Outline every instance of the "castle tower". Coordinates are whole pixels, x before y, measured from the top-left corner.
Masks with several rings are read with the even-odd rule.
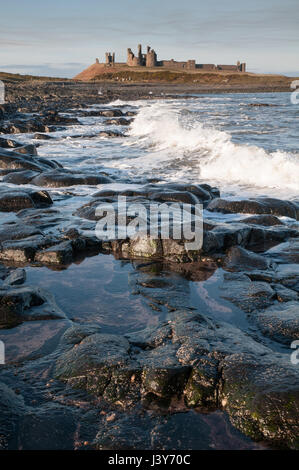
[[[147,45],[146,63],[146,67],[155,67],[157,64],[157,55],[155,51],[148,46]]]
[[[138,57],[137,62],[140,67],[142,64],[143,59],[142,52],[142,46],[140,43],[138,46]]]
[[[115,53],[114,51],[111,55],[111,52],[106,52],[105,55],[105,65],[108,66],[114,66],[115,62]]]

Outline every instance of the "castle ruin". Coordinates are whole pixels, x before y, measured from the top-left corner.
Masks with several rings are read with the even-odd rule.
[[[162,67],[175,70],[190,70],[217,71],[240,72],[246,72],[246,63],[237,62],[236,65],[227,65],[203,64],[197,63],[193,58],[186,61],[175,61],[174,59],[168,60],[157,60],[157,52],[149,46],[147,46],[147,51],[144,55],[142,51],[142,45],[138,44],[137,55],[134,54],[131,48],[127,48],[127,60],[126,65],[130,67],[144,67],[151,68]],[[117,65],[115,62],[115,53],[106,52],[105,57],[105,66],[110,67]],[[99,63],[97,58],[97,63]]]

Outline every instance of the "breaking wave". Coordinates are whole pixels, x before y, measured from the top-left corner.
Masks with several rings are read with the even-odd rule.
[[[162,168],[167,161],[168,168],[173,158],[176,162],[176,172],[178,172],[177,160],[181,159],[181,171],[186,174],[186,170],[192,172],[192,177],[221,182],[227,186],[229,184],[282,189],[298,193],[299,169],[299,161],[298,154],[281,151],[268,152],[261,147],[250,145],[233,143],[230,133],[203,125],[194,114],[178,108],[176,103],[157,102],[151,105],[144,103],[131,126],[129,145],[137,145],[151,152],[151,164],[155,167],[160,164]],[[144,165],[144,159],[140,159],[139,165]],[[133,163],[138,165],[138,160]]]

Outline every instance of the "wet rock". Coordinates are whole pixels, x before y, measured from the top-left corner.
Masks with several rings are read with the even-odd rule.
[[[53,139],[53,137],[47,134],[39,133],[35,133],[33,137],[33,139],[38,140],[49,140]]]
[[[141,417],[133,413],[129,415],[122,415],[113,423],[103,421],[103,422],[93,443],[94,447],[99,450],[143,450],[151,448],[151,435],[150,431],[152,426],[152,421],[149,415]]]
[[[28,155],[38,155],[36,146],[31,144],[27,144],[29,145],[24,145],[16,148],[15,151],[17,153]]]
[[[118,109],[107,109],[109,110],[95,111],[95,113],[97,113],[96,115],[102,116],[109,117],[119,117],[124,115],[122,111]],[[95,114],[91,114],[89,112],[89,115],[95,115]]]
[[[291,289],[289,289],[279,284],[273,284],[272,286],[276,293],[278,301],[281,302],[287,302],[298,299],[298,293]]]
[[[299,339],[299,329],[298,302],[294,301],[290,301],[282,304],[272,306],[262,312],[260,312],[256,315],[255,320],[262,331],[265,335],[270,337],[279,342],[289,344],[294,340]]]
[[[18,240],[10,240],[4,241],[0,243],[0,260],[11,261],[15,263],[25,263],[34,261],[37,251],[42,249],[46,249],[55,244],[58,241],[54,238],[48,237],[41,235],[36,235]]]
[[[180,191],[174,192],[167,191],[169,192],[155,192],[149,195],[149,197],[153,200],[161,202],[179,202],[187,204],[194,205],[198,203],[198,199],[190,192],[184,191],[186,192]]]
[[[98,334],[93,334],[86,337],[74,347],[60,356],[56,364],[55,373],[55,377],[61,380],[66,381],[71,385],[76,387],[83,388],[98,395],[102,395],[111,380],[112,372],[116,369],[122,369],[130,363],[130,359],[128,354],[130,346],[126,339],[118,335]]]
[[[23,171],[15,170],[16,171],[10,173],[3,177],[2,181],[6,183],[14,184],[19,185],[26,184],[30,183],[32,179],[38,175],[38,172],[33,171],[31,170],[27,170]]]
[[[233,246],[228,250],[224,259],[223,265],[224,269],[234,271],[255,270],[253,269],[267,270],[270,266],[270,261],[262,256],[256,254],[238,246]]]
[[[252,229],[244,224],[238,223],[232,223],[228,224],[218,224],[211,230],[207,233],[204,239],[204,245],[203,247],[205,252],[218,251],[223,251],[232,246],[237,245],[247,246],[249,242],[252,231]]]
[[[38,228],[27,225],[23,223],[9,223],[7,224],[3,224],[0,230],[0,242],[15,240],[19,240],[36,235],[44,235]]]
[[[25,321],[39,320],[44,319],[50,319],[65,318],[64,314],[56,305],[52,295],[40,288],[29,287],[4,288],[0,289],[0,328],[11,328]]]
[[[47,208],[45,209],[26,209],[19,211],[17,215],[20,220],[26,225],[36,226],[42,230],[57,226],[60,223],[65,221],[65,217],[63,215],[59,210],[51,208]]]
[[[170,192],[174,191],[179,192],[187,192],[192,194],[196,197],[198,201],[207,201],[216,197],[221,196],[218,189],[207,184],[193,184],[173,183],[161,184],[163,185],[153,186],[153,188],[160,193],[162,189],[164,194],[164,192]]]
[[[267,255],[272,257],[271,258],[275,261],[279,263],[299,263],[299,238],[290,238],[289,240],[276,246],[271,248],[267,251]]]
[[[143,354],[138,356],[138,361],[142,368],[142,392],[144,395],[151,394],[163,398],[170,398],[174,396],[180,396],[182,393],[189,377],[191,370],[190,366],[180,364],[176,356],[177,346],[167,344],[159,346],[152,350],[144,351]]]
[[[224,291],[222,297],[232,302],[246,312],[250,312],[256,309],[258,310],[267,307],[273,303],[275,298],[275,292],[267,282],[253,282],[245,275],[243,279],[230,277],[229,280],[226,280],[221,288]]]
[[[5,189],[0,192],[0,211],[7,212],[15,211],[15,212],[25,208],[39,208],[46,207],[54,203],[53,202],[48,192],[43,190],[39,191],[35,191],[31,189],[21,189],[19,190]]]
[[[26,271],[23,269],[16,269],[5,279],[4,286],[12,286],[24,284],[24,283],[26,280]]]
[[[39,172],[53,168],[57,168],[61,165],[53,161],[40,157],[30,155],[26,154],[20,154],[15,151],[10,151],[1,149],[0,154],[0,168],[7,170],[30,170],[34,171]]]
[[[293,218],[297,220],[299,216],[298,206],[293,202],[270,198],[264,198],[241,200],[228,200],[217,198],[210,202],[208,206],[208,210],[213,212],[234,213],[263,214],[269,214],[277,216],[283,216]]]
[[[69,407],[68,408],[58,403],[48,403],[43,406],[34,408],[26,411],[19,421],[18,432],[18,440],[19,446],[23,451],[30,450],[40,451],[51,450],[72,450],[76,447],[75,436],[78,424],[78,415],[75,410]]]
[[[55,110],[49,110],[42,113],[41,114],[43,122],[48,125],[56,125],[58,124],[63,125],[67,125],[80,124],[79,120],[78,119],[74,117],[64,116],[60,114]]]
[[[296,264],[281,264],[280,266],[279,264],[276,273],[275,280],[281,284],[286,287],[294,290],[299,293],[299,282],[298,265]]]
[[[9,139],[4,138],[0,138],[0,147],[3,148],[13,148],[22,147],[22,144],[16,141]]]
[[[233,425],[252,438],[258,440],[264,439],[280,446],[298,449],[299,421],[299,374],[298,367],[291,364],[289,354],[285,356],[273,353],[256,359],[255,355],[235,354],[225,359],[221,365],[224,385],[221,395],[222,404],[228,412]]]
[[[83,339],[93,334],[100,333],[101,327],[98,325],[73,325],[73,326],[67,329],[63,336],[61,340],[62,344],[71,345],[79,344]]]
[[[260,225],[267,226],[284,225],[284,223],[277,217],[273,215],[259,215],[255,216],[249,217],[242,219],[242,223],[249,224]]]
[[[101,174],[97,175],[85,173],[78,173],[68,170],[54,170],[52,171],[45,172],[38,176],[33,179],[31,183],[38,186],[47,187],[66,187],[76,185],[87,185],[108,184],[114,182],[110,178],[106,176]]]
[[[57,245],[52,246],[49,248],[37,252],[35,256],[35,261],[47,265],[66,265],[71,263],[73,259],[73,247],[71,242],[67,241],[68,242],[63,242]]]
[[[0,450],[5,450],[9,449],[10,443],[14,441],[17,429],[18,422],[20,417],[24,414],[25,410],[24,399],[19,395],[18,395],[4,383],[0,382]]]
[[[211,438],[213,434],[213,419],[210,424],[207,419],[201,415],[191,411],[159,416],[148,412],[130,413],[124,413],[117,415],[113,422],[103,419],[93,445],[97,450],[113,450],[117,451],[132,450],[184,450],[188,449],[199,450],[206,450],[215,448],[215,444]],[[226,448],[226,444],[220,442],[219,448]],[[215,423],[216,428],[220,425]],[[229,426],[228,422],[225,426]]]
[[[133,119],[120,118],[116,118],[114,119],[106,119],[104,122],[104,124],[109,125],[114,125],[127,126],[131,124],[132,120]]]
[[[218,367],[219,361],[209,355],[205,356],[202,356],[193,367],[184,391],[184,398],[185,402],[188,407],[195,407],[197,406],[206,407],[210,409],[218,407],[218,398],[217,394],[219,378],[219,374]]]
[[[100,131],[98,135],[98,137],[108,137],[119,138],[124,137],[124,134],[119,132],[113,131]]]
[[[163,344],[168,340],[166,339],[171,339],[172,335],[172,330],[170,325],[168,323],[164,324],[160,324],[156,327],[149,327],[141,331],[131,333],[125,335],[131,344],[145,350],[146,349],[151,349]]]
[[[13,123],[8,122],[2,126],[2,133],[9,134],[27,133],[38,132],[46,132],[49,130],[47,125],[45,125],[43,121],[39,118],[33,118],[35,119],[21,120],[15,119]]]

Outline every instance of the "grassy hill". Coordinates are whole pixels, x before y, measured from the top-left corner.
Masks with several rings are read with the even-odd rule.
[[[30,81],[34,80],[45,81],[61,81],[70,80],[65,78],[50,77],[38,76],[28,75],[18,74],[3,72],[0,71],[0,80],[5,81]]]

